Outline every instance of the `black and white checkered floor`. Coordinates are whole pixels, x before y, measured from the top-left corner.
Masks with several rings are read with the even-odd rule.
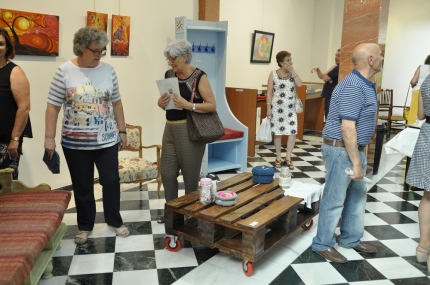
[[[165,200],[157,197],[155,182],[144,185],[143,191],[139,191],[137,185],[122,185],[121,202],[121,213],[124,221],[131,231],[131,235],[127,238],[116,237],[104,222],[101,189],[100,185],[95,185],[97,204],[96,224],[92,235],[86,245],[75,246],[73,239],[77,231],[76,214],[73,198],[63,220],[69,227],[61,243],[61,249],[57,251],[53,259],[53,278],[39,281],[39,285],[79,284],[83,285],[104,284],[142,284],[146,285],[157,284],[195,285],[208,284],[307,284],[375,284],[379,285],[392,284],[430,284],[429,274],[426,270],[426,263],[420,264],[415,261],[415,248],[419,240],[418,217],[417,209],[423,193],[419,191],[403,191],[404,169],[405,165],[400,154],[387,156],[383,153],[378,175],[373,176],[374,184],[369,185],[365,222],[365,234],[362,240],[377,246],[378,253],[374,255],[360,254],[351,249],[336,248],[349,259],[346,264],[337,264],[329,262],[310,250],[310,245],[317,228],[318,216],[314,218],[314,226],[308,231],[297,230],[254,263],[254,274],[247,278],[242,271],[241,260],[209,248],[194,246],[187,242],[179,252],[171,252],[164,249],[164,226],[156,223],[156,217],[163,213]],[[320,184],[324,182],[324,167],[320,152],[321,138],[319,134],[310,133],[296,143],[292,160],[296,167],[293,173],[294,178],[303,182]],[[261,145],[255,156],[248,158],[248,172],[253,166],[265,164],[274,164],[275,158],[273,145]],[[227,179],[237,173],[217,173],[219,180]],[[179,190],[180,195],[184,195],[184,190]],[[184,189],[181,182],[179,188]]]

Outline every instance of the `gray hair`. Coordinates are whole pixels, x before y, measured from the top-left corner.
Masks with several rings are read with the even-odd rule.
[[[94,27],[85,27],[78,30],[75,34],[73,40],[73,51],[76,56],[82,55],[83,50],[89,47],[92,43],[103,45],[101,46],[106,46],[109,41],[105,32],[98,29]]]
[[[171,57],[176,57],[181,56],[185,54],[187,58],[185,62],[188,64],[190,64],[192,57],[192,46],[190,42],[186,40],[177,40],[172,42],[168,45],[164,51],[164,55],[167,59],[169,53]]]

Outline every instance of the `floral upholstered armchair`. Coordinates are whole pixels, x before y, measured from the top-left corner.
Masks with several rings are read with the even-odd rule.
[[[161,175],[159,170],[161,165],[161,145],[154,145],[146,146],[142,145],[142,130],[141,126],[135,126],[126,124],[127,140],[127,144],[126,148],[120,151],[129,151],[138,153],[138,156],[126,157],[119,157],[119,169],[120,183],[140,183],[140,188],[142,187],[142,183],[155,179],[157,180],[158,184],[157,192],[160,199],[160,189],[162,181]],[[156,154],[156,163],[151,162],[143,158],[143,149],[148,149],[150,148],[155,148]]]

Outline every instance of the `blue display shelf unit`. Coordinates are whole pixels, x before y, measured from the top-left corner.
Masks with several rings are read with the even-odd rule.
[[[248,128],[239,121],[233,114],[230,109],[227,101],[225,92],[226,82],[226,50],[228,23],[225,21],[215,22],[195,20],[190,20],[185,17],[177,17],[175,20],[175,29],[176,39],[186,39],[195,46],[210,47],[214,47],[214,52],[205,52],[193,53],[191,64],[203,70],[207,75],[216,99],[217,107],[217,111],[225,128],[242,131],[245,135],[241,138],[217,141],[209,144],[207,144],[200,171],[204,174],[234,169],[235,170],[246,171],[247,165]]]

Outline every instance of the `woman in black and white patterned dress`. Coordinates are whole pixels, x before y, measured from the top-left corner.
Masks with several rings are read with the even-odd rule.
[[[267,86],[267,117],[271,119],[271,129],[274,136],[274,142],[277,158],[276,156],[275,167],[280,168],[282,163],[281,148],[282,135],[287,135],[288,137],[286,158],[284,159],[289,169],[294,169],[291,159],[292,151],[294,147],[296,135],[298,130],[297,123],[297,115],[295,108],[296,86],[299,87],[302,85],[302,81],[294,69],[291,55],[292,54],[286,51],[280,51],[276,56],[277,63],[280,68],[270,73]]]
[[[419,220],[420,238],[419,244],[416,249],[417,262],[423,262],[427,261],[427,270],[430,271],[430,261],[429,257],[430,249],[430,74],[424,81],[421,86],[418,107],[418,118],[421,120],[426,119],[421,128],[419,136],[415,146],[408,172],[406,182],[412,186],[423,189],[425,190],[419,206],[418,213]]]

